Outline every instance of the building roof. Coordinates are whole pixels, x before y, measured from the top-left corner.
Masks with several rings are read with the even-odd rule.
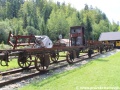
[[[56,42],[57,43],[67,43],[72,42],[68,39],[61,39]]]
[[[63,41],[67,43],[68,41],[69,43],[69,39],[61,39],[61,41]]]
[[[120,32],[104,32],[106,33],[101,33],[100,38],[99,36],[99,41],[107,41],[120,40]]]

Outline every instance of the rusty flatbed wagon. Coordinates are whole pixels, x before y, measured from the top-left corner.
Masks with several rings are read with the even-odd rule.
[[[17,57],[18,65],[22,68],[28,68],[30,67],[32,62],[33,62],[35,67],[38,71],[45,70],[49,67],[51,61],[56,62],[58,61],[59,57],[59,52],[64,51],[68,52],[65,57],[66,57],[66,61],[69,63],[72,63],[72,60],[75,58],[79,58],[79,56],[80,52],[84,50],[88,50],[88,56],[91,57],[92,52],[95,48],[96,49],[101,52],[102,52],[103,48],[112,48],[112,45],[110,44],[103,44],[102,42],[94,41],[86,41],[84,36],[84,27],[80,26],[72,26],[74,27],[70,27],[70,33],[69,46],[62,45],[61,43],[53,44],[52,43],[47,36],[38,36],[30,35],[26,36],[18,35],[12,35],[11,32],[9,33],[8,42],[13,48],[14,49],[4,50],[0,50],[0,62],[1,66],[8,66],[8,63],[11,56],[15,56]],[[20,46],[29,46],[29,48],[16,49]],[[4,65],[3,63],[4,61]]]

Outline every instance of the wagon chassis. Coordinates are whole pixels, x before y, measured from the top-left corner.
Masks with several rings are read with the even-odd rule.
[[[65,47],[61,47],[45,48],[38,48],[24,49],[8,50],[0,50],[0,60],[1,60],[0,62],[1,66],[7,66],[8,66],[9,60],[10,62],[10,57],[13,56],[13,57],[17,57],[17,61],[19,66],[24,69],[26,69],[30,67],[33,61],[35,67],[38,71],[45,70],[49,67],[51,61],[53,61],[53,63],[56,63],[58,61],[59,57],[59,52],[64,51],[68,52],[67,53],[65,57],[66,57],[66,61],[70,64],[73,63],[74,58],[79,58],[79,56],[80,52],[84,49],[88,49],[88,56],[91,57],[91,55],[94,53],[90,52],[89,51],[91,50],[98,49],[99,52],[102,53],[101,47],[102,49],[105,48],[103,45],[99,46],[101,45],[92,46],[94,45],[90,45],[88,46],[77,46]],[[110,48],[112,48],[112,46],[110,45],[107,46]],[[4,65],[3,64],[4,61]]]
[[[39,71],[47,69],[50,63],[50,60],[54,62],[55,63],[58,61],[59,57],[59,52],[62,51],[67,51],[69,52],[75,50],[79,48],[83,48],[81,47],[76,47],[78,48],[74,47],[69,47],[71,48],[67,47],[55,47],[53,48],[49,48],[51,49],[46,48],[34,49],[36,48],[28,49],[24,49],[8,50],[0,50],[0,57],[1,63],[0,61],[1,66],[9,66],[8,65],[9,60],[10,62],[10,58],[11,56],[16,57],[18,57],[17,60],[19,66],[24,69],[24,68],[28,68],[30,67],[32,62],[34,62],[34,64],[37,70],[39,70]],[[66,61],[70,62],[72,61],[68,60]],[[4,61],[4,65],[3,64]]]

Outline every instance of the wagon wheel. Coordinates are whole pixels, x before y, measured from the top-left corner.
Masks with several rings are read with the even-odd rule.
[[[70,58],[70,53],[67,53],[66,55],[66,59],[69,64],[72,64],[73,62]]]
[[[24,68],[29,68],[31,65],[30,59],[31,61],[32,57],[30,55],[28,56],[19,56],[18,60],[18,64],[21,68],[26,69]]]
[[[48,66],[44,66],[44,57],[40,57],[43,55],[37,55],[35,58],[35,68],[39,71],[43,71],[47,70]]]
[[[59,57],[59,53],[53,53],[49,56],[51,56],[51,60],[56,63],[58,61]]]

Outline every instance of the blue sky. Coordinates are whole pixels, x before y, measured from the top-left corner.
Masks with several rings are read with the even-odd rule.
[[[65,4],[70,3],[72,7],[77,8],[75,9],[80,10],[84,8],[85,4],[88,4],[89,6],[92,5],[93,7],[97,7],[98,8],[103,12],[105,13],[108,18],[111,22],[114,21],[117,23],[119,21],[120,24],[120,0],[52,0],[56,2],[59,1],[59,2],[63,2],[67,3]]]

